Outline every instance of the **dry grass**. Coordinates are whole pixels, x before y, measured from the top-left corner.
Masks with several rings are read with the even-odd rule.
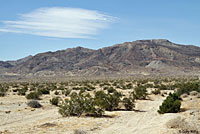
[[[183,118],[179,116],[175,118],[168,121],[166,124],[168,128],[171,128],[179,130],[186,132],[191,132],[191,131],[195,132],[199,132],[199,128],[198,128],[197,124],[195,124],[192,122],[188,122],[187,123],[186,118]]]

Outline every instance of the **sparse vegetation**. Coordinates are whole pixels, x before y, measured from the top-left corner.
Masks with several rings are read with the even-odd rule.
[[[189,95],[190,92],[195,91],[200,92],[200,82],[187,82],[185,83],[181,83],[177,85],[178,91],[177,89],[177,93],[179,96],[185,93]]]
[[[171,113],[179,112],[181,103],[179,97],[183,94],[198,94],[200,91],[200,85],[198,79],[167,79],[153,80],[149,79],[143,80],[119,80],[106,80],[88,81],[71,81],[59,83],[28,83],[26,82],[22,83],[4,84],[0,84],[0,95],[1,97],[5,96],[9,89],[9,87],[13,89],[9,91],[17,92],[18,95],[24,96],[28,99],[39,100],[42,95],[49,95],[50,91],[56,95],[56,97],[51,98],[49,102],[53,105],[59,106],[59,113],[64,116],[83,116],[81,115],[90,116],[103,116],[106,111],[112,111],[122,109],[129,111],[133,110],[135,106],[135,100],[138,99],[139,100],[146,99],[148,94],[147,89],[151,88],[151,93],[156,95],[160,94],[164,97],[168,91],[161,91],[164,90],[173,90],[176,92],[174,94],[170,94],[163,103],[158,111],[160,113],[166,113],[173,112]],[[122,94],[127,91],[129,93]],[[99,89],[101,90],[94,90]]]

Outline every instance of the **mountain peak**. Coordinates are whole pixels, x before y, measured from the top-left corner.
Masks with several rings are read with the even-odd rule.
[[[67,51],[79,51],[88,52],[95,51],[92,49],[86,48],[79,46],[78,46],[74,48],[67,48]]]
[[[196,47],[185,45],[178,45],[169,41],[165,39],[153,39],[151,40],[139,40],[132,42],[126,42],[121,44],[117,44],[113,46],[107,47],[101,49],[95,50],[82,47],[68,48],[67,50],[63,50],[50,53],[42,53],[39,55],[34,56],[30,56],[11,65],[3,63],[2,61],[1,65],[3,69],[8,68],[10,72],[14,72],[27,75],[30,74],[38,74],[42,75],[50,71],[54,74],[63,75],[75,75],[80,76],[96,74],[109,75],[119,74],[120,75],[124,74],[125,75],[136,74],[140,72],[157,73],[161,72],[169,74],[169,73],[173,74],[177,71],[182,73],[196,71],[200,70],[200,47]]]

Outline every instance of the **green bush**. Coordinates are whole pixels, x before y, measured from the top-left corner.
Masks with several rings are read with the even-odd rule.
[[[18,95],[20,95],[25,96],[28,89],[26,88],[21,88],[23,89],[18,89]]]
[[[187,82],[185,83],[181,83],[178,85],[177,86],[178,88],[177,93],[179,96],[185,93],[189,95],[189,94],[191,91],[195,91],[200,92],[200,83],[198,82]]]
[[[110,87],[107,89],[108,93],[112,93],[116,91],[113,87]]]
[[[135,107],[134,103],[135,99],[131,97],[127,98],[126,97],[123,99],[123,103],[124,105],[126,110],[130,111],[133,110],[134,106]]]
[[[26,95],[27,100],[28,99],[32,99],[37,100],[41,99],[39,98],[41,94],[42,93],[36,92],[32,92]]]
[[[56,95],[59,95],[59,92],[57,90],[53,93]]]
[[[50,102],[52,105],[58,106],[59,101],[59,97],[55,97],[51,99]]]
[[[177,93],[173,93],[173,94],[170,93],[168,97],[164,100],[162,104],[159,108],[158,113],[162,114],[167,113],[176,113],[180,111],[180,108],[181,104],[179,96],[178,97]]]
[[[160,89],[155,89],[157,90],[152,91],[152,94],[159,95],[157,94],[161,94],[161,93]]]
[[[4,97],[5,96],[7,91],[8,91],[8,88],[2,87],[0,87],[0,97]]]
[[[163,84],[160,84],[159,87],[160,90],[168,90],[167,86]]]
[[[147,93],[146,87],[142,86],[137,86],[134,91],[133,94],[135,94],[135,98],[138,99],[146,99]]]
[[[126,85],[126,89],[132,89],[133,87],[131,83],[130,83]]]
[[[43,89],[45,88],[41,89],[37,92],[40,92],[42,94],[50,94],[49,90],[47,89]]]
[[[95,94],[95,98],[97,105],[101,107],[106,110],[111,111],[115,110],[117,109],[119,104],[121,100],[122,95],[121,93],[116,91],[113,93],[112,94],[110,93],[105,94],[103,91],[97,91]]]
[[[93,98],[88,94],[84,95],[82,94],[78,94],[74,92],[70,96],[71,99],[65,99],[59,107],[59,113],[63,116],[79,116],[83,115],[90,116],[102,116],[104,112],[104,110],[100,107],[97,106],[95,102],[95,99]]]
[[[4,92],[0,91],[0,97],[4,97],[6,94],[6,92]]]
[[[71,91],[72,90],[65,90],[64,93],[65,97],[66,96],[70,95]]]

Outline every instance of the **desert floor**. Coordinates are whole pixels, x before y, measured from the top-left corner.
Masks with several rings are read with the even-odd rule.
[[[27,106],[27,99],[24,97],[16,95],[9,95],[5,97],[0,97],[0,134],[73,134],[75,130],[81,130],[89,134],[169,134],[184,133],[184,129],[185,130],[191,129],[189,133],[200,133],[199,129],[200,127],[200,98],[193,96],[189,96],[183,99],[182,106],[185,110],[179,113],[173,113],[165,114],[161,115],[157,113],[158,108],[162,103],[165,98],[159,95],[150,95],[148,100],[136,100],[136,106],[134,111],[122,111],[106,112],[107,117],[98,118],[88,117],[62,117],[58,112],[58,107],[52,106],[49,102],[49,95],[44,96],[40,102],[43,106],[42,108],[35,109]],[[185,126],[176,125],[173,127],[175,125],[167,125],[170,121],[178,119],[175,123],[179,124],[182,118],[190,127],[184,128]],[[192,130],[195,129],[195,131]]]

